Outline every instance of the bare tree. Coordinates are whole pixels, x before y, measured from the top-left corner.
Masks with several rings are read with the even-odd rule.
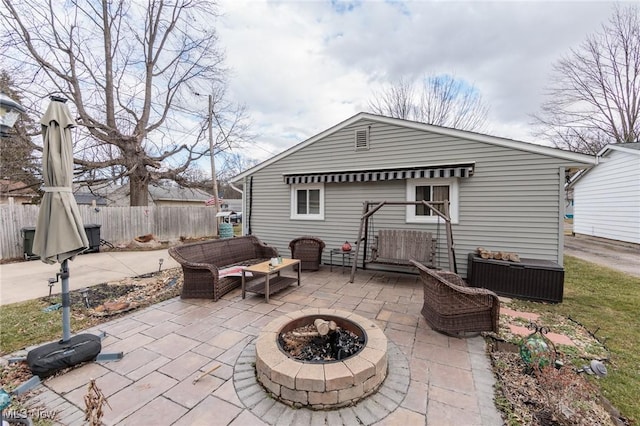
[[[631,5],[624,8],[617,6],[607,24],[603,24],[601,31],[590,36],[577,48],[554,65],[552,80],[547,91],[547,98],[542,105],[541,110],[534,118],[538,135],[546,138],[559,147],[579,152],[594,154],[607,144],[612,143],[637,142],[640,134],[640,14],[637,5]]]
[[[422,86],[418,92],[414,88],[414,84],[403,78],[374,95],[369,103],[369,107],[372,112],[377,114],[422,122],[435,125],[473,131],[483,131],[486,123],[488,108],[475,87],[450,76],[432,76],[423,78]]]
[[[415,119],[417,111],[416,108],[413,84],[404,78],[400,78],[396,83],[387,87],[380,92],[374,94],[373,98],[369,102],[369,107],[372,112],[381,115],[397,118],[411,120]]]
[[[65,2],[43,2],[39,0],[2,0],[4,7],[0,13],[6,31],[2,39],[4,63],[13,63],[21,75],[29,75],[33,83],[24,89],[42,100],[51,94],[61,94],[72,101],[77,111],[79,128],[85,135],[78,135],[74,162],[87,179],[129,181],[131,206],[148,204],[148,183],[166,179],[188,184],[189,170],[197,166],[197,161],[209,153],[209,146],[201,131],[203,119],[209,116],[206,101],[193,97],[195,89],[218,97],[211,115],[215,118],[216,150],[226,150],[246,132],[246,113],[245,108],[231,105],[223,99],[226,72],[214,27],[216,4],[211,0],[150,0],[141,2],[130,0],[72,0]]]
[[[36,145],[32,142],[31,137],[40,131],[37,124],[26,114],[21,114],[21,119],[17,121],[13,129],[6,135],[0,136],[0,179],[14,183],[10,185],[8,191],[19,191],[29,188],[37,191],[42,181],[40,159]],[[0,90],[18,103],[22,103],[21,93],[14,88],[14,84],[9,74],[2,70],[0,74]]]

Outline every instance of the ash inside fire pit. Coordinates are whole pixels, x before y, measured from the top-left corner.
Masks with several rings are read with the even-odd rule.
[[[281,335],[283,349],[293,358],[301,361],[316,362],[324,362],[329,361],[342,360],[360,351],[364,345],[364,341],[353,333],[347,330],[337,329],[325,336],[308,336],[307,333],[312,333],[316,332],[314,326],[305,326]]]
[[[292,358],[299,361],[314,363],[324,363],[344,360],[359,352],[364,348],[366,341],[366,335],[363,330],[354,324],[341,319],[337,321],[333,318],[320,318],[306,317],[301,321],[297,321],[284,328],[278,338],[279,347]]]

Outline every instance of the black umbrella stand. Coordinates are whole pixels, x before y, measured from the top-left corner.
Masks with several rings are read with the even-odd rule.
[[[63,333],[61,342],[65,343],[69,341],[71,337],[70,312],[71,302],[70,303],[69,280],[68,260],[64,260],[61,265],[60,274],[62,290],[61,296],[62,298],[62,329]]]
[[[71,337],[71,326],[70,322],[71,304],[69,285],[69,275],[68,258],[61,262],[60,272],[56,274],[56,280],[50,279],[49,283],[56,282],[60,279],[62,288],[61,296],[62,302],[62,321],[63,335],[60,341],[43,345],[28,352],[26,357],[10,358],[9,363],[27,361],[34,376],[14,389],[11,394],[16,396],[26,392],[39,384],[41,380],[53,374],[62,369],[72,367],[78,364],[89,361],[103,362],[123,359],[123,352],[111,353],[102,353],[100,341],[107,335],[103,332],[98,336],[91,334],[79,334]]]

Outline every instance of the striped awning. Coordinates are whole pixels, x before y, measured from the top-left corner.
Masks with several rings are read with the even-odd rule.
[[[431,178],[451,178],[455,177],[459,178],[472,177],[474,170],[474,163],[453,165],[387,169],[326,172],[284,174],[284,180],[286,184],[336,183],[362,182],[410,179]]]

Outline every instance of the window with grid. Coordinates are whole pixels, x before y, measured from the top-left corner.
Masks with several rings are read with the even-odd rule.
[[[453,223],[457,223],[458,217],[458,200],[457,179],[411,179],[407,181],[407,201],[418,201],[423,200],[434,203],[434,205],[439,211],[444,212],[444,205],[436,202],[449,200],[449,213]],[[425,223],[437,222],[438,216],[429,207],[422,205],[409,205],[407,208],[407,214],[406,221],[412,223]]]
[[[317,220],[324,220],[324,186],[320,184],[318,185],[292,185],[291,194],[291,218],[294,219]]]

